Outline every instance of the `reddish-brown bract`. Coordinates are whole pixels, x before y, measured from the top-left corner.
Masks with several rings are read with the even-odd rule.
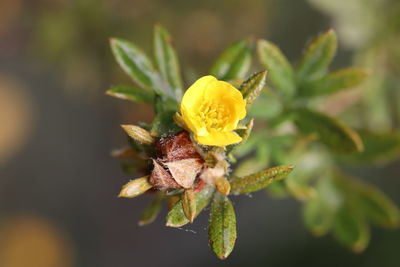
[[[154,168],[150,177],[150,182],[156,187],[161,189],[174,188],[193,188],[197,182],[196,179],[203,167],[204,161],[193,144],[187,131],[183,131],[176,134],[166,136],[159,139],[156,144],[159,154],[158,158],[153,160],[153,164]],[[180,170],[176,170],[178,166]]]

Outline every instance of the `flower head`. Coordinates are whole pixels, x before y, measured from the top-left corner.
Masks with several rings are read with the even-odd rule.
[[[194,134],[197,142],[204,145],[217,146],[226,146],[232,144],[238,143],[243,139],[232,131],[237,128],[238,122],[246,116],[246,100],[243,99],[242,93],[230,84],[226,82],[218,80],[212,76],[204,76],[196,81],[185,93],[182,100],[180,108],[182,115],[184,121],[188,127]]]

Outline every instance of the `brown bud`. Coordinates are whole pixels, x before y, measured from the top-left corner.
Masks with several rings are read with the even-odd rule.
[[[163,157],[168,161],[173,161],[190,158],[202,158],[198,152],[190,139],[189,132],[183,131],[176,134],[160,138],[157,143],[157,146],[161,153]]]
[[[149,180],[152,185],[158,188],[182,188],[172,177],[170,173],[166,170],[164,168],[158,161],[153,159],[152,161],[153,161],[154,168],[152,172]]]
[[[230,191],[230,184],[228,180],[224,177],[217,177],[219,178],[215,178],[215,185],[218,192],[224,195],[229,195]]]

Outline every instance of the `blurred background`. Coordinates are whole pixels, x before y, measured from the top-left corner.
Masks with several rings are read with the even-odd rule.
[[[172,229],[164,226],[163,216],[150,226],[140,227],[136,224],[142,210],[149,199],[145,196],[131,200],[116,198],[120,188],[129,178],[121,170],[118,161],[110,157],[110,150],[126,143],[119,123],[150,122],[153,114],[149,107],[116,100],[103,94],[113,84],[131,83],[117,66],[110,53],[108,37],[120,37],[133,41],[151,53],[153,23],[162,23],[173,35],[187,82],[196,76],[206,74],[214,59],[226,45],[246,36],[266,38],[279,45],[291,61],[298,58],[305,43],[313,36],[332,27],[338,32],[340,43],[339,53],[334,62],[334,69],[352,64],[372,70],[361,104],[369,107],[355,114],[362,117],[370,129],[398,129],[400,124],[400,3],[395,0],[300,0],[222,0],[218,1],[152,0],[5,0],[0,2],[0,267],[52,267],[187,266],[400,266],[400,231],[373,229],[372,243],[363,254],[354,254],[333,241],[331,237],[314,238],[306,230],[301,219],[300,204],[292,199],[274,199],[262,193],[233,198],[238,217],[238,238],[235,250],[226,261],[218,260],[207,245],[206,212],[193,224],[182,229]],[[382,189],[399,205],[400,201],[400,160],[388,164],[348,170],[370,181]],[[351,109],[345,120],[352,122]]]

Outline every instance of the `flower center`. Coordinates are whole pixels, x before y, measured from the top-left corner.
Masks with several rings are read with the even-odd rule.
[[[222,131],[224,127],[227,123],[228,117],[228,112],[225,108],[225,106],[221,104],[211,103],[207,102],[202,104],[199,111],[198,116],[203,123],[209,132],[210,131]]]

